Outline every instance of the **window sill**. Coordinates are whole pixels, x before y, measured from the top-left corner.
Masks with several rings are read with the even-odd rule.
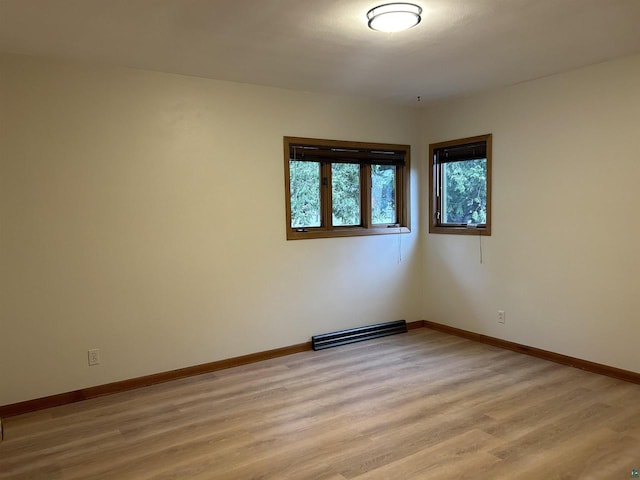
[[[287,230],[287,240],[296,240],[320,238],[348,237],[378,235],[403,234],[410,233],[410,228],[406,227],[388,227],[376,228],[347,227],[343,228],[336,228],[331,230],[317,229],[310,229],[306,232],[302,232]]]
[[[491,236],[491,230],[490,226],[482,227],[451,226],[437,226],[431,225],[429,229],[429,233],[438,234],[468,235],[479,236]]]

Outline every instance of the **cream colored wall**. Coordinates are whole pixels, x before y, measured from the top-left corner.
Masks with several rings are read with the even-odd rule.
[[[417,193],[413,193],[413,233],[405,235],[299,241],[285,241],[285,226],[282,139],[284,135],[414,144],[415,165],[419,164],[419,111],[361,99],[328,96],[148,72],[69,63],[4,54],[0,58],[0,338],[0,405],[308,341],[313,334],[395,319],[421,320]],[[102,365],[87,367],[87,349],[100,348]],[[415,175],[411,191],[418,192]]]
[[[640,225],[637,212],[640,205],[640,56],[634,56],[435,106],[423,113],[423,136],[425,144],[479,134],[493,133],[493,206],[492,237],[482,239],[483,265],[479,261],[479,238],[466,236],[428,235],[425,242],[424,312],[429,320],[629,370],[640,372]],[[506,325],[497,324],[498,309],[506,310]],[[422,191],[423,203],[429,193]]]

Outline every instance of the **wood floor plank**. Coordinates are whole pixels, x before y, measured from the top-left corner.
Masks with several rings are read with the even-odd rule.
[[[393,480],[400,478],[406,479],[417,478],[432,478],[432,474],[438,467],[446,464],[450,467],[455,464],[470,462],[472,458],[479,454],[483,457],[490,457],[485,451],[490,448],[497,447],[502,441],[480,430],[468,430],[446,441],[436,443],[430,447],[426,446],[409,455],[366,472],[353,478],[360,480],[386,479]],[[492,457],[490,463],[495,463],[500,460],[496,457]]]
[[[0,446],[0,479],[111,479],[294,480],[463,479],[554,480],[627,478],[632,468],[640,468],[640,386],[601,376],[428,329],[414,329],[408,333],[316,352],[305,352],[29,414],[4,420],[5,440]]]
[[[517,477],[526,479],[543,478],[551,480],[558,480],[566,478],[625,478],[630,478],[630,472],[634,465],[627,464],[624,459],[640,452],[640,442],[626,437],[621,437],[615,432],[605,429],[595,431],[586,438],[580,438],[565,442],[547,453],[548,464],[540,463],[525,469],[521,469]],[[548,467],[553,464],[553,470]]]

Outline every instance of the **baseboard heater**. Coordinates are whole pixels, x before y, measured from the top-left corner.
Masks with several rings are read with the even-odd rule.
[[[356,328],[318,335],[312,337],[312,346],[313,350],[319,350],[342,345],[376,338],[395,334],[404,333],[408,331],[405,319],[396,321],[388,322]]]

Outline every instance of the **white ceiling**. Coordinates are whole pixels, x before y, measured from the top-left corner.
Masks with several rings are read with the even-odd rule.
[[[367,0],[0,0],[0,51],[66,58],[308,91],[364,96],[412,104],[419,95],[426,102],[516,83],[640,52],[640,0],[415,0],[424,9],[423,20],[417,27],[403,33],[387,34],[367,29],[366,11],[382,2]]]

